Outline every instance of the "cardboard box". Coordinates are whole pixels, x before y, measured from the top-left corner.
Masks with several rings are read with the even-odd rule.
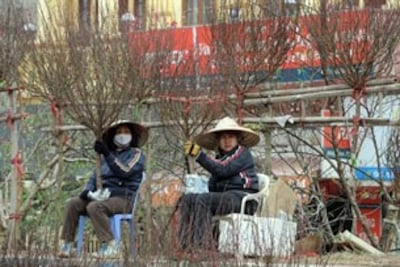
[[[266,217],[278,217],[282,212],[286,214],[290,217],[293,216],[294,211],[298,200],[298,196],[284,180],[279,179],[270,185],[269,190],[268,196],[265,204],[262,208],[261,212],[261,216]]]

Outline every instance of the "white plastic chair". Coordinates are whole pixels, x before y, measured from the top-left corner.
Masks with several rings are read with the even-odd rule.
[[[257,210],[255,214],[259,216],[265,201],[268,195],[269,190],[270,178],[270,177],[264,174],[258,172],[257,177],[258,175],[259,185],[259,192],[255,193],[250,193],[247,195],[242,199],[241,208],[240,214],[245,214],[245,211],[246,203],[253,200],[257,202],[258,203]]]
[[[270,180],[269,176],[266,175],[261,173],[257,173],[258,178],[259,182],[259,192],[255,193],[248,193],[242,200],[241,205],[241,209],[239,213],[240,214],[245,214],[245,211],[246,203],[253,200],[257,202],[257,209],[254,215],[256,216],[260,216],[262,208],[267,197],[268,196]],[[230,215],[229,214],[227,215],[217,215],[213,217],[213,220],[225,219],[223,218]]]
[[[270,176],[260,173],[257,174],[259,181],[259,192],[255,193],[248,193],[242,200],[240,213],[233,213],[225,215],[218,215],[213,217],[213,221],[224,221],[230,224],[233,227],[230,229],[235,230],[234,224],[235,225],[234,219],[239,215],[240,216],[244,215],[245,216],[257,216],[257,217],[261,216],[261,212],[268,196],[270,180]],[[246,215],[245,212],[246,203],[250,201],[257,201],[257,207],[256,212],[252,215]],[[243,258],[238,249],[236,249],[236,255],[239,259]],[[233,232],[229,233],[230,236],[237,236]]]

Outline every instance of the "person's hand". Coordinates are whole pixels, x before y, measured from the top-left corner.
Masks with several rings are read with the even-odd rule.
[[[79,195],[79,197],[83,200],[89,200],[88,195],[88,194],[90,191],[86,189],[82,191]]]
[[[199,145],[198,146],[195,142],[188,140],[190,141],[186,141],[184,145],[184,152],[185,156],[190,156],[195,157],[199,154],[200,150],[201,149]]]
[[[105,143],[99,140],[96,140],[94,145],[94,149],[97,153],[102,154],[105,156],[108,156],[110,153],[108,148]]]
[[[111,193],[108,188],[104,189],[97,189],[95,192],[89,191],[88,194],[87,193],[89,199],[96,201],[103,201],[109,198]]]
[[[109,198],[111,194],[111,193],[108,188],[104,188],[106,189],[102,189],[99,195],[99,197],[100,199],[105,200]]]

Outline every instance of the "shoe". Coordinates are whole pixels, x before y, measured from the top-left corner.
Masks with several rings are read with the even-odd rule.
[[[115,241],[110,241],[112,242],[106,242],[102,243],[98,252],[93,255],[96,258],[107,258],[111,259],[120,258],[120,254],[118,249],[116,246]]]
[[[64,258],[70,258],[72,255],[72,251],[73,243],[71,242],[67,242],[63,241],[60,247],[60,249],[58,255],[59,257]]]

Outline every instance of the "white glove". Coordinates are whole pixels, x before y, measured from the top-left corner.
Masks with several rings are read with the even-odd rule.
[[[109,198],[111,194],[111,193],[108,188],[101,190],[100,196],[98,197],[102,200],[105,200]]]
[[[97,189],[95,192],[89,191],[88,196],[91,200],[98,201],[103,201],[109,198],[111,193],[108,188],[104,189]]]

